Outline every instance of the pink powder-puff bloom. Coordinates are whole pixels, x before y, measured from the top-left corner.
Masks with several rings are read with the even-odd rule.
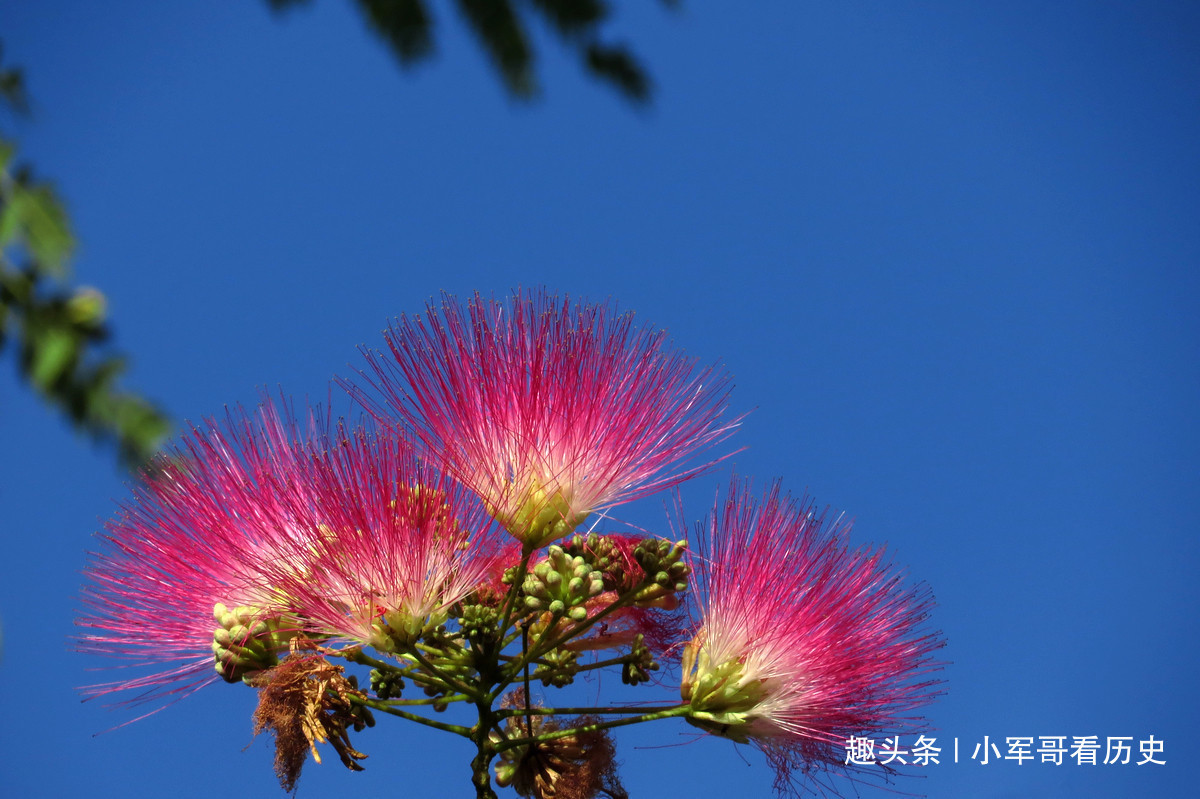
[[[943,644],[940,634],[923,629],[933,601],[925,586],[906,587],[900,573],[884,560],[883,551],[848,547],[849,524],[839,519],[830,524],[807,503],[781,496],[777,483],[762,500],[751,496],[749,486],[732,486],[724,503],[707,521],[707,541],[697,562],[701,602],[699,625],[684,651],[682,697],[691,704],[690,722],[739,742],[753,742],[766,752],[784,787],[791,769],[836,768],[846,762],[846,744],[849,736],[895,736],[918,731],[921,721],[911,713],[938,693],[931,654]]]
[[[729,376],[714,368],[699,369],[694,361],[671,348],[664,332],[635,325],[632,313],[618,314],[612,305],[575,304],[540,292],[515,294],[507,304],[476,296],[463,307],[448,295],[422,319],[402,317],[385,334],[392,356],[368,353],[379,397],[360,390],[356,392],[382,423],[400,417],[453,475],[481,496],[494,516],[529,549],[535,549],[572,532],[589,514],[665,489],[697,474],[711,464],[683,465],[693,456],[728,436],[737,421],[722,421],[729,388]]]
[[[296,605],[309,630],[394,652],[413,644],[422,633],[447,620],[452,606],[478,590],[488,588],[492,574],[499,570],[501,544],[509,541],[473,494],[429,465],[418,461],[406,440],[359,431],[339,431],[338,442],[309,463],[308,483],[317,501],[294,511],[300,525],[310,533],[313,574],[294,573],[280,586]]]
[[[193,428],[187,437],[149,468],[107,528],[99,552],[92,554],[82,598],[84,610],[76,624],[89,630],[78,637],[80,650],[127,659],[134,675],[116,682],[84,688],[91,695],[132,690],[134,702],[193,691],[220,675],[232,680],[240,676],[238,664],[214,660],[214,631],[223,627],[229,644],[245,655],[271,660],[271,648],[287,644],[290,603],[277,587],[283,577],[298,569],[299,532],[282,498],[295,505],[304,488],[295,479],[307,455],[294,426],[267,402],[254,419],[243,413],[230,414],[224,427]]]

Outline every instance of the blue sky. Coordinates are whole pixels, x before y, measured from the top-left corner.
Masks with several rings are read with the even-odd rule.
[[[75,278],[108,294],[118,345],[135,359],[128,380],[182,421],[254,401],[261,385],[324,400],[331,376],[350,374],[391,316],[420,310],[436,291],[494,293],[533,284],[630,308],[704,362],[720,360],[735,376],[734,409],[751,412],[738,436],[737,471],[811,495],[855,517],[855,541],[881,543],[938,597],[934,624],[946,633],[947,692],[927,713],[944,746],[943,761],[897,787],[935,797],[1187,795],[1193,791],[1197,585],[1200,230],[1200,13],[1192,3],[764,3],[725,8],[622,3],[610,30],[643,56],[659,87],[654,107],[638,112],[583,75],[555,42],[539,33],[543,101],[527,106],[510,102],[467,33],[443,11],[438,60],[403,74],[347,4],[326,0],[276,20],[261,2],[196,5],[46,1],[0,9],[6,61],[25,68],[36,116],[6,128],[67,201],[82,244]],[[95,737],[129,718],[74,693],[103,662],[70,650],[76,599],[91,538],[127,491],[111,452],[90,446],[29,394],[7,354],[0,370],[0,521],[7,552],[0,568],[0,615],[4,626],[0,790],[4,796],[276,794],[268,741],[251,742],[252,690],[218,684],[145,720]],[[670,720],[617,735],[630,795],[769,796],[772,778],[759,755]],[[395,722],[360,736],[367,772],[308,764],[300,793],[466,795],[467,747]],[[1165,766],[973,763],[969,754],[987,736],[1130,736],[1165,740]],[[689,518],[700,518],[725,474],[701,477],[683,492]],[[653,501],[621,512],[648,527],[662,519]],[[626,697],[616,679],[592,688],[605,696]]]

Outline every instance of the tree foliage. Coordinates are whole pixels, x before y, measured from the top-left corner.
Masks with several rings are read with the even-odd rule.
[[[105,320],[105,297],[97,288],[70,286],[70,261],[76,244],[68,216],[51,184],[36,179],[30,166],[16,162],[16,142],[0,134],[0,353],[11,339],[16,347],[19,372],[45,399],[96,440],[113,440],[125,465],[136,466],[147,461],[170,430],[169,420],[153,403],[117,385],[127,360],[104,347],[112,334]],[[477,37],[511,96],[528,100],[540,92],[529,31],[531,20],[538,19],[578,56],[586,72],[616,89],[632,103],[648,102],[652,82],[636,57],[622,45],[603,42],[599,33],[611,14],[605,0],[455,0],[454,8]],[[383,39],[403,68],[418,64],[435,54],[437,18],[424,0],[354,0],[370,28]],[[23,116],[30,109],[20,69],[0,67],[0,110]],[[273,10],[281,13],[311,0],[265,0]]]
[[[538,94],[539,88],[529,30],[532,18],[540,18],[552,33],[577,54],[586,72],[611,86],[632,102],[645,103],[651,98],[651,80],[635,55],[622,45],[603,42],[599,32],[610,16],[609,4],[601,0],[455,0],[454,5],[461,19],[474,33],[512,95],[521,99],[530,99]],[[437,19],[424,0],[354,0],[370,28],[386,42],[402,67],[410,67],[432,56],[436,52],[435,33]],[[281,11],[307,4],[312,0],[265,0],[274,10]],[[675,5],[671,0],[661,0],[664,5]]]
[[[162,412],[141,396],[121,389],[117,382],[126,365],[123,356],[100,351],[111,334],[105,322],[105,296],[95,288],[69,286],[70,260],[76,244],[66,211],[50,184],[36,179],[30,166],[16,163],[16,145],[0,136],[0,351],[13,339],[20,373],[49,403],[60,408],[72,423],[98,440],[114,440],[123,462],[132,467],[149,459],[171,427]],[[11,112],[26,113],[28,104],[20,71],[10,68],[0,71],[0,97]]]

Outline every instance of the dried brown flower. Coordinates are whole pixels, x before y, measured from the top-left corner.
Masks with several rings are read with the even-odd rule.
[[[274,734],[276,746],[275,770],[282,787],[289,792],[294,790],[308,753],[320,764],[317,743],[330,743],[348,769],[357,771],[363,768],[357,761],[367,757],[351,746],[347,730],[359,720],[349,696],[364,697],[343,674],[344,668],[329,663],[321,654],[302,653],[293,648],[293,652],[279,666],[259,673],[252,678],[251,684],[259,689],[259,704],[254,714],[256,735],[267,729]]]
[[[498,779],[501,784],[510,784],[519,795],[532,799],[591,799],[603,795],[620,799],[628,799],[617,775],[614,746],[606,731],[586,728],[599,722],[597,717],[583,716],[560,722],[538,714],[506,719],[507,734],[513,738],[532,737],[565,729],[578,729],[575,733],[549,741],[534,743],[503,752],[504,780]]]

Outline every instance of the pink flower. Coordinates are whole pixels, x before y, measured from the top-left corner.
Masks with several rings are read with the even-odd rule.
[[[499,570],[500,543],[507,541],[475,496],[449,478],[417,460],[406,441],[374,435],[361,431],[339,432],[338,442],[310,463],[308,481],[316,499],[309,509],[296,508],[296,517],[311,536],[311,574],[294,573],[281,584],[312,631],[370,645],[382,651],[395,652],[414,642],[423,632],[446,621],[453,605],[479,589],[490,589],[491,576]]]
[[[662,490],[689,478],[711,465],[682,466],[688,459],[726,437],[737,423],[721,421],[730,384],[727,375],[712,368],[698,369],[694,361],[669,347],[665,332],[635,326],[632,314],[618,314],[612,305],[581,305],[540,292],[514,295],[506,305],[476,295],[464,308],[446,295],[439,309],[430,304],[426,318],[400,318],[386,334],[392,357],[368,353],[381,401],[356,392],[381,422],[393,424],[398,415],[455,477],[479,494],[495,517],[531,550],[572,532],[589,514]]]
[[[682,697],[692,705],[689,720],[710,732],[761,746],[777,770],[783,786],[792,768],[835,767],[846,762],[846,741],[851,736],[894,736],[918,731],[921,721],[910,713],[938,693],[931,654],[944,644],[939,634],[922,629],[933,602],[926,586],[905,587],[901,574],[884,560],[882,551],[848,548],[849,525],[839,519],[828,525],[808,501],[781,496],[777,483],[761,501],[750,495],[749,486],[732,486],[725,503],[710,516],[704,556],[697,559],[702,608],[698,628],[685,650]]]
[[[79,638],[82,650],[132,659],[140,674],[127,679],[83,689],[91,695],[140,690],[134,701],[195,690],[219,676],[231,681],[271,666],[299,631],[322,638],[336,636],[394,652],[432,625],[445,621],[448,608],[490,579],[501,534],[475,497],[445,476],[417,462],[410,444],[391,435],[310,420],[306,434],[267,402],[254,419],[232,414],[223,428],[193,429],[189,437],[134,489],[134,498],[109,525],[105,545],[88,566],[81,626],[92,630]]]
[[[76,624],[90,630],[79,637],[80,650],[129,659],[137,676],[83,690],[92,695],[121,691],[141,692],[132,702],[192,691],[222,674],[230,679],[239,675],[214,660],[214,630],[223,627],[243,645],[251,638],[287,639],[278,622],[291,608],[275,586],[294,567],[298,530],[281,498],[303,492],[295,478],[306,455],[293,426],[268,402],[253,420],[242,413],[230,414],[223,429],[211,423],[207,429],[193,428],[180,446],[159,459],[133,489],[133,497],[107,526],[100,551],[93,553],[83,594],[84,611]]]

